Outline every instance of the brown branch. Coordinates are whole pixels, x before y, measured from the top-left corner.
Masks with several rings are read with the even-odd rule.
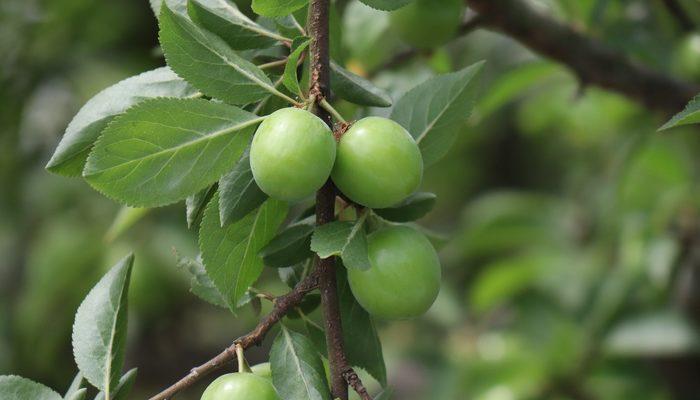
[[[680,3],[676,0],[662,0],[665,6],[669,12],[677,21],[679,25],[684,32],[690,32],[694,31],[695,27],[695,23],[694,22],[683,9]]]
[[[203,364],[191,370],[189,374],[160,393],[150,398],[150,400],[163,400],[170,399],[179,392],[189,387],[211,372],[222,367],[228,362],[236,359],[236,346],[239,345],[244,349],[260,344],[270,329],[295,307],[300,304],[305,295],[319,287],[319,271],[313,271],[290,292],[275,299],[273,310],[261,320],[254,330],[234,341],[234,343],[215,357]]]
[[[347,383],[359,395],[362,400],[373,400],[364,386],[361,380],[355,371],[351,368],[347,368],[345,372],[343,373],[343,377]]]
[[[682,109],[689,100],[700,91],[700,86],[680,81],[657,72],[626,58],[601,42],[584,35],[573,28],[542,13],[523,0],[466,0],[467,4],[476,12],[483,17],[484,23],[488,28],[504,33],[535,52],[564,64],[571,68],[584,84],[593,84],[622,94],[638,101],[649,108],[671,113],[675,113]]]

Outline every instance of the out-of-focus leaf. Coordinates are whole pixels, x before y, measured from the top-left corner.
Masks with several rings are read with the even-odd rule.
[[[331,60],[330,64],[331,68],[331,86],[336,95],[341,98],[356,104],[360,105],[378,107],[390,107],[392,103],[391,97],[385,92],[377,87],[369,81],[343,68],[335,62]]]
[[[78,372],[74,378],[64,396],[64,399],[71,399],[74,394],[79,391],[82,387],[84,382],[84,378],[81,372]]]
[[[280,278],[288,287],[293,288],[307,275],[311,267],[311,259],[301,263],[293,266],[281,268],[278,269],[278,274]]]
[[[540,83],[544,80],[550,78],[553,74],[559,70],[558,66],[552,63],[543,61],[528,63],[502,74],[490,85],[489,90],[485,92],[478,101],[475,112],[481,118],[485,118],[506,104],[519,96],[528,89]]]
[[[279,93],[270,80],[259,68],[236,53],[219,37],[198,27],[184,16],[175,13],[167,7],[162,7],[160,19],[160,40],[168,65],[179,75],[206,94],[232,104],[240,105],[259,101],[271,93]],[[218,79],[211,79],[214,75]]]
[[[387,378],[381,343],[374,323],[370,316],[356,301],[347,282],[346,272],[340,267],[337,272],[338,286],[338,293],[346,354],[351,365],[362,368],[372,375],[384,387],[387,383]]]
[[[425,192],[419,192],[410,196],[399,204],[391,208],[377,209],[373,210],[376,214],[387,220],[395,222],[407,222],[414,221],[421,218],[431,211],[435,204],[437,196],[433,193]]]
[[[687,354],[700,352],[700,336],[697,329],[682,314],[671,311],[660,311],[625,320],[614,326],[605,340],[606,349],[611,353],[622,356],[643,357],[661,357]]]
[[[330,400],[330,394],[322,361],[313,344],[310,340],[301,334],[291,331],[282,325],[281,330],[274,342],[270,351],[270,361],[272,372],[272,380],[275,388],[282,400],[297,400],[301,399],[316,400]]]
[[[360,0],[365,4],[373,8],[385,11],[390,11],[398,9],[408,4],[415,0]]]
[[[298,94],[300,97],[303,93],[299,83],[297,72],[299,60],[303,53],[309,45],[312,39],[304,36],[301,36],[294,39],[292,43],[290,52],[285,67],[282,81],[285,87],[293,93]]]
[[[210,187],[204,189],[193,195],[188,196],[185,201],[186,207],[186,219],[188,228],[192,228],[196,222],[202,215],[205,208],[209,201],[217,190],[218,185],[213,185]]]
[[[199,242],[205,267],[207,274],[226,301],[230,309],[234,312],[238,302],[249,288],[258,278],[263,268],[263,260],[257,253],[274,237],[279,227],[286,217],[288,207],[286,203],[272,199],[267,200],[263,205],[240,220],[221,228],[219,216],[218,194],[212,200],[207,208],[201,224]]]
[[[162,206],[184,199],[210,185],[232,168],[247,146],[260,119],[254,115],[233,106],[196,99],[152,99],[135,106],[114,121],[104,132],[96,144],[87,161],[83,175],[94,188],[110,197],[132,206],[151,207]]]
[[[268,17],[282,17],[288,15],[297,10],[305,6],[308,2],[308,0],[252,0],[252,8],[255,13],[261,15]]]
[[[314,230],[314,226],[310,224],[298,224],[289,227],[282,231],[265,246],[260,252],[266,266],[274,268],[279,268],[291,266],[301,262],[314,255],[310,248],[312,234]]]
[[[336,221],[316,227],[311,240],[311,250],[318,254],[320,258],[325,258],[333,256],[340,256],[346,266],[350,268],[356,268],[362,270],[370,269],[366,235],[364,231],[364,218],[354,222],[350,222]]]
[[[114,241],[145,216],[149,212],[150,208],[134,208],[126,206],[123,206],[119,211],[105,235],[105,241],[109,243]]]
[[[177,266],[184,269],[192,276],[190,286],[190,291],[201,299],[214,305],[226,308],[227,305],[225,300],[206,273],[206,271],[200,259],[195,260],[177,255]]]
[[[484,62],[480,62],[461,70],[453,73],[436,76],[417,86],[396,102],[390,117],[407,129],[417,142],[421,151],[425,165],[429,166],[437,161],[445,155],[466,123],[470,115],[476,95],[476,78],[483,67]]]
[[[87,397],[87,390],[85,387],[74,392],[70,397],[66,397],[66,400],[85,400]]]
[[[137,375],[138,370],[135,368],[130,370],[120,378],[119,382],[116,388],[110,398],[112,400],[125,400],[129,399],[129,394],[135,382]],[[96,396],[95,400],[105,400],[105,392],[101,392]]]
[[[225,226],[231,223],[234,223],[260,206],[268,197],[258,186],[254,179],[250,166],[249,152],[246,151],[232,170],[221,178],[219,182],[219,197],[220,219],[221,226]]]
[[[123,113],[132,106],[149,98],[162,97],[192,97],[199,94],[196,90],[167,67],[162,67],[126,79],[103,90],[88,101],[75,116],[68,126],[63,137],[46,167],[49,171],[68,176],[78,176],[82,171],[90,150],[100,134],[115,117]]]
[[[375,397],[374,400],[390,400],[393,394],[393,390],[390,388],[386,388]]]
[[[150,4],[155,16],[158,17],[161,12],[161,5],[164,3],[173,11],[183,15],[187,15],[188,1],[186,0],[149,0]]]
[[[661,127],[658,131],[661,131],[675,127],[685,125],[700,123],[700,97],[695,97],[686,105],[685,109],[674,116]]]
[[[133,262],[133,255],[129,255],[116,264],[94,287],[86,297],[78,309],[73,328],[73,350],[76,362],[82,374],[92,385],[106,393],[108,397],[114,394],[119,381],[125,353],[127,322],[127,295]]]
[[[0,398],[4,399],[49,400],[61,400],[61,396],[49,388],[43,385],[22,377],[11,375],[6,375],[4,376],[0,376]]]
[[[188,5],[188,12],[191,19],[199,25],[221,37],[231,48],[237,50],[263,48],[273,45],[277,41],[286,39],[251,20],[241,12],[233,1],[227,0],[189,0]]]

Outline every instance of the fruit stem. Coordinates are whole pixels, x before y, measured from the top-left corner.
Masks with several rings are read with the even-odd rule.
[[[321,98],[320,103],[319,101],[320,106],[330,113],[333,117],[335,119],[339,122],[346,124],[347,122],[342,116],[325,98]]]
[[[244,373],[251,373],[252,371],[246,359],[245,359],[243,347],[239,344],[236,344],[236,352],[239,372]]]

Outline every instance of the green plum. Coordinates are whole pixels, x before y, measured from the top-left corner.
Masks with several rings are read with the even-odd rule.
[[[681,40],[675,49],[672,60],[673,60],[672,67],[674,72],[691,79],[700,79],[700,34],[692,33]]]
[[[342,136],[338,145],[336,161],[332,173],[333,180],[338,188],[348,197],[357,203],[372,208],[382,208],[391,206],[399,202],[415,191],[421,183],[423,170],[423,163],[420,151],[414,139],[401,125],[389,119],[378,117],[369,117],[358,121]]]
[[[201,400],[280,400],[270,380],[252,373],[233,373],[220,376],[209,385],[202,395]]]
[[[257,184],[268,195],[279,200],[296,201],[310,196],[324,184],[329,176],[336,156],[336,143],[331,130],[320,118],[305,110],[294,108],[284,108],[271,113],[259,126],[253,139],[250,151],[250,161],[252,173]]]
[[[371,266],[368,270],[348,269],[348,279],[352,292],[361,306],[372,315],[386,319],[405,319],[419,316],[428,310],[435,300],[439,292],[441,277],[440,263],[436,251],[426,237],[414,229],[406,226],[396,226],[378,230],[368,236],[368,252]]]
[[[391,13],[391,26],[398,34],[401,39],[407,43],[418,48],[433,48],[445,43],[457,33],[465,8],[463,0],[415,0],[406,6]]]

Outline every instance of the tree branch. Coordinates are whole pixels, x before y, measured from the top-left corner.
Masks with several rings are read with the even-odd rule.
[[[150,398],[150,400],[163,400],[170,399],[179,392],[191,386],[209,373],[222,367],[228,362],[236,359],[236,346],[239,345],[244,349],[260,344],[269,330],[296,306],[300,304],[305,295],[319,287],[319,274],[316,269],[303,280],[290,292],[275,299],[273,310],[261,320],[254,330],[234,341],[234,343],[215,357],[203,364],[195,368],[186,376],[160,393]]]
[[[320,275],[319,280],[322,307],[325,325],[325,332],[328,354],[332,397],[347,400],[348,396],[348,386],[343,377],[345,356],[337,287],[334,257],[322,259],[317,259],[317,269]],[[330,77],[329,26],[330,0],[310,0],[307,30],[312,40],[310,46],[310,67],[311,71],[310,96],[316,99],[315,113],[332,128],[332,120],[330,115],[320,104],[330,93]],[[335,197],[336,189],[330,180],[317,192],[316,201],[316,219],[317,225],[323,225],[334,220]]]
[[[700,91],[700,86],[680,81],[649,69],[622,56],[601,42],[586,36],[567,25],[543,14],[522,0],[466,0],[467,4],[482,17],[487,27],[506,34],[537,53],[566,65],[573,70],[583,84],[592,84],[620,93],[638,101],[649,108],[670,113],[675,113],[682,109],[689,100]]]

